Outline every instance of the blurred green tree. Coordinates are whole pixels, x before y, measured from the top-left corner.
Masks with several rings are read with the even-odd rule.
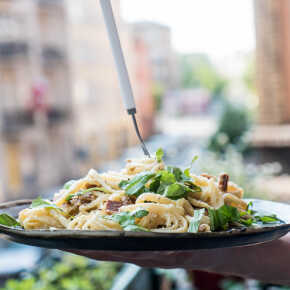
[[[212,94],[213,98],[221,97],[224,94],[228,84],[228,81],[217,69],[206,54],[189,54],[187,55],[182,55],[180,61],[181,65],[182,77],[182,86],[185,88],[204,88],[208,90]]]

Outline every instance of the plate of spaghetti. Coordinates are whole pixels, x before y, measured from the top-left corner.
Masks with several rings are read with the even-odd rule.
[[[40,197],[31,201],[18,201],[1,204],[0,208],[6,212],[0,213],[0,233],[5,238],[22,243],[42,247],[62,249],[121,250],[137,251],[142,250],[178,250],[205,249],[238,246],[269,241],[276,239],[288,233],[290,229],[290,206],[269,201],[243,199],[244,192],[242,188],[230,180],[229,174],[222,173],[218,176],[212,176],[206,173],[196,174],[192,172],[192,165],[198,157],[194,157],[189,167],[185,169],[166,165],[163,161],[163,150],[159,149],[153,158],[135,159],[129,159],[122,171],[111,171],[100,173],[92,168],[84,178],[69,181],[54,195],[52,200],[47,200]]]

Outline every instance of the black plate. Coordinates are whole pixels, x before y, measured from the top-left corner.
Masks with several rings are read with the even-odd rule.
[[[199,233],[195,234],[189,233],[174,234],[162,233],[140,232],[102,231],[88,231],[66,230],[48,231],[50,230],[30,230],[14,229],[0,225],[0,235],[6,239],[16,242],[29,245],[47,248],[62,249],[110,250],[123,251],[141,251],[154,250],[158,251],[171,250],[213,249],[217,248],[239,246],[266,242],[280,238],[290,231],[290,205],[275,202],[259,200],[252,200],[254,204],[254,209],[266,211],[276,214],[282,220],[287,223],[276,226],[269,226],[257,229],[238,229],[224,232],[204,233]],[[27,204],[27,201],[12,202],[14,203],[0,205],[0,209],[6,208],[5,212],[17,214],[16,205],[20,205]]]

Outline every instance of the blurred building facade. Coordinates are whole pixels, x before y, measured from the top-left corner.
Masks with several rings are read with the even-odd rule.
[[[29,0],[9,1],[1,0],[0,5],[0,88],[1,95],[0,106],[1,144],[0,148],[1,160],[0,164],[2,192],[6,193],[5,198],[10,199],[15,198],[20,194],[32,195],[34,190],[39,190],[41,185],[48,187],[59,182],[60,177],[71,176],[70,164],[72,149],[70,139],[71,126],[70,122],[71,110],[66,40],[66,18],[62,1],[33,1]]]
[[[289,32],[290,28],[290,1],[260,0],[255,0],[256,39],[257,47],[256,53],[257,57],[257,84],[259,99],[259,116],[257,126],[254,128],[252,136],[252,144],[255,149],[254,154],[259,162],[263,163],[275,160],[279,162],[282,166],[284,174],[290,172],[289,160],[290,156],[290,36]]]
[[[1,128],[0,145],[0,198],[11,199],[21,196],[32,196],[39,192],[57,186],[69,177],[85,174],[89,168],[96,167],[107,160],[115,158],[127,147],[137,142],[133,126],[123,107],[116,71],[99,3],[94,0],[79,1],[61,0],[0,0],[0,49],[0,85],[1,89],[0,110],[0,124]],[[152,134],[154,109],[152,93],[152,77],[148,51],[144,42],[136,40],[132,35],[127,24],[122,21],[120,15],[120,1],[115,0],[113,6],[129,69],[137,104],[140,125],[146,138]]]
[[[132,24],[132,28],[135,35],[143,39],[148,47],[151,65],[152,65],[153,74],[153,78],[155,82],[161,85],[166,90],[174,89],[177,88],[180,82],[180,74],[178,70],[178,61],[177,56],[174,51],[172,44],[171,35],[171,29],[167,26],[158,23],[150,22],[137,22]]]
[[[260,0],[254,0],[255,10],[256,29],[257,51],[257,83],[260,100],[259,105],[259,120],[260,124],[270,125],[290,123],[290,36],[289,32],[290,28],[290,1]]]

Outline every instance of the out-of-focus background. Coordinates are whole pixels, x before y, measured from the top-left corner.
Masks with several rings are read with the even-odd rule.
[[[210,173],[228,172],[232,180],[245,188],[247,197],[257,197],[290,203],[290,54],[290,1],[264,0],[215,1],[205,0],[192,1],[182,0],[163,1],[159,0],[112,0],[114,10],[136,99],[140,128],[151,152],[160,147],[165,148],[165,162],[182,166],[188,165],[195,154],[200,155],[195,170]],[[97,0],[0,0],[0,202],[43,195],[49,198],[66,180],[83,176],[91,167],[100,170],[120,168],[127,157],[142,156],[132,124],[123,107],[115,68],[99,4]],[[0,287],[11,290],[28,289],[194,289],[279,289],[274,285],[263,285],[256,281],[245,281],[197,272],[189,274],[182,270],[166,271],[155,269],[146,270],[130,265],[92,262],[86,259],[57,252],[17,245],[0,240]]]

